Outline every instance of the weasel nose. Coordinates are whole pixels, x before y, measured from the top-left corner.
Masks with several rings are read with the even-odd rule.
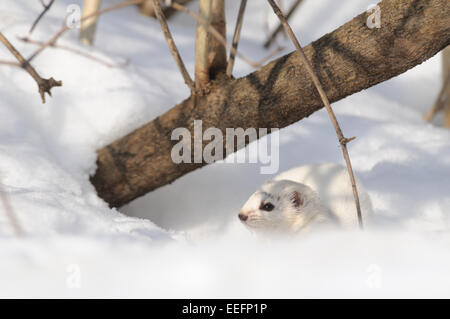
[[[242,213],[239,213],[238,216],[241,221],[246,221],[248,218],[248,216]]]

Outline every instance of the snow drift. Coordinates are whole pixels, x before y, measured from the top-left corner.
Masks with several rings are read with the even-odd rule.
[[[268,176],[259,174],[259,166],[252,164],[214,164],[190,174],[135,201],[119,211],[110,208],[96,194],[88,178],[95,170],[95,150],[156,117],[189,94],[167,48],[157,22],[138,14],[136,8],[127,8],[101,16],[95,47],[86,48],[77,43],[77,30],[70,31],[59,43],[80,48],[112,63],[130,62],[125,67],[111,68],[67,51],[49,48],[32,63],[43,76],[63,80],[63,88],[54,88],[52,97],[42,106],[35,84],[28,74],[18,69],[0,65],[0,183],[26,233],[23,239],[15,238],[5,215],[0,213],[0,297],[287,297],[449,297],[450,273],[450,131],[424,122],[422,118],[437,96],[441,81],[439,56],[396,78],[345,99],[333,105],[345,134],[358,137],[349,148],[355,170],[373,200],[375,226],[367,231],[321,233],[270,242],[253,237],[237,222],[236,213],[248,197]],[[325,162],[343,163],[337,139],[326,112],[322,110],[280,132],[280,172],[302,164]],[[324,1],[305,1],[292,21],[294,31],[299,33],[304,44],[335,28],[367,8],[371,1]],[[16,35],[24,35],[40,11],[40,2],[3,0],[0,4],[0,29],[26,56],[36,47],[16,40]],[[257,61],[268,53],[261,48],[265,38],[261,30],[268,7],[259,1],[250,1],[244,24],[240,49]],[[170,26],[189,71],[193,73],[195,22],[180,13],[170,21]],[[59,29],[68,5],[77,1],[57,1],[33,34],[33,38],[46,39]],[[236,77],[251,72],[250,67],[237,60]],[[227,8],[228,20],[234,21],[238,4],[230,1]],[[11,59],[8,51],[1,47],[0,59]]]

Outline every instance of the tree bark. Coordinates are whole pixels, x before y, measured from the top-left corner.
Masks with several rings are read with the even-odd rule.
[[[195,51],[195,84],[197,89],[200,90],[209,83],[209,74],[208,49],[209,39],[211,36],[205,26],[199,22],[197,22],[196,36]],[[198,15],[205,20],[210,24],[212,15],[212,4],[210,0],[199,0],[199,10]]]
[[[98,151],[97,170],[91,180],[99,195],[112,206],[119,207],[202,166],[207,163],[189,164],[175,164],[171,159],[171,148],[178,141],[171,141],[171,130],[181,127],[189,128],[193,137],[193,120],[203,119],[203,130],[213,126],[224,132],[226,128],[283,128],[310,115],[324,106],[297,52],[293,52],[270,63],[260,70],[236,80],[219,80],[211,83],[211,90],[208,95],[188,98],[151,122]],[[362,13],[347,23],[304,48],[305,54],[313,66],[331,102],[336,101],[398,75],[430,58],[450,43],[450,5],[448,0],[385,0],[380,3],[382,23],[381,28],[369,29],[366,25],[368,13]]]
[[[218,40],[215,37],[211,36],[210,39],[208,59],[209,61],[209,75],[210,79],[216,79],[220,74],[224,74],[226,72],[227,62],[227,58],[226,47]],[[214,28],[226,39],[226,29],[225,6],[225,0],[212,0],[212,17],[211,26]]]
[[[195,83],[198,90],[204,90],[209,85],[210,81],[215,79],[220,73],[225,73],[227,64],[226,49],[224,45],[211,35],[206,26],[199,22],[198,21],[196,37],[195,60]],[[199,5],[199,16],[205,20],[225,38],[226,38],[226,28],[225,17],[224,0],[200,0]]]

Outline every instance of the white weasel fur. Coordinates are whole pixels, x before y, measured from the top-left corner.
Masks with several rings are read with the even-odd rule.
[[[346,228],[358,228],[358,221],[353,193],[347,169],[340,165],[331,163],[307,165],[289,170],[264,183],[248,200],[241,209],[240,214],[248,218],[243,223],[251,229],[262,230],[297,232],[309,229],[313,226],[330,225]],[[369,195],[365,190],[360,181],[356,179],[363,220],[367,224],[372,214],[372,207]],[[269,202],[275,206],[272,211],[266,211],[261,207]],[[302,200],[299,205],[294,204],[293,198],[296,191]]]

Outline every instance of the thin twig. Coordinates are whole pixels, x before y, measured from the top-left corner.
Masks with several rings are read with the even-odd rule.
[[[20,67],[20,63],[14,61],[0,60],[0,64],[5,65],[13,66],[18,67]]]
[[[283,0],[277,0],[279,8],[280,8],[280,10],[283,14],[284,15],[285,15],[285,11],[286,12],[283,4]],[[286,32],[283,32],[282,35],[284,39],[287,39],[288,36],[287,36]]]
[[[443,108],[444,108],[445,97],[445,93],[447,89],[447,86],[450,85],[450,71],[444,82],[440,92],[437,99],[435,103],[431,109],[424,117],[425,121],[430,122],[439,111]]]
[[[122,67],[128,64],[128,60],[122,63],[118,63],[114,64],[104,60],[100,58],[90,54],[82,50],[72,47],[55,43],[48,46],[51,46],[49,47],[65,50],[95,61],[104,65],[111,68],[115,68]],[[44,43],[43,41],[39,41],[31,39],[27,37],[18,37],[18,39],[26,43],[28,43],[42,46]]]
[[[195,94],[195,85],[189,74],[186,69],[185,65],[180,55],[173,38],[167,24],[167,22],[164,16],[162,9],[158,0],[153,0],[154,11],[157,18],[161,26],[162,31],[165,37],[166,41],[173,56],[183,77],[186,84],[190,89],[192,94]]]
[[[16,236],[20,237],[24,235],[24,233],[22,229],[10,202],[9,196],[7,195],[6,191],[3,190],[0,182],[0,199],[3,204],[6,216],[10,223]]]
[[[51,97],[51,89],[56,86],[62,86],[62,81],[57,81],[52,77],[48,79],[43,79],[31,65],[27,60],[25,60],[18,50],[14,47],[4,35],[0,31],[0,40],[7,48],[16,58],[19,62],[21,67],[27,71],[33,78],[36,82],[38,86],[39,92],[43,103],[45,103],[45,93],[48,93]]]
[[[47,41],[42,44],[26,61],[31,62],[35,58],[47,47],[55,44],[59,37],[60,37],[66,32],[71,29],[65,24],[65,20],[62,27],[54,36],[53,36]],[[133,5],[139,4],[146,0],[131,0],[122,2],[103,9],[81,18],[80,22],[105,13],[118,9]]]
[[[247,0],[241,0],[239,11],[236,23],[232,44],[234,51],[237,51],[240,35],[243,23],[243,19],[247,2]],[[234,66],[235,58],[235,53],[233,53],[230,49],[230,55],[227,66],[226,73],[229,78],[232,74],[232,71]]]
[[[37,18],[32,25],[32,26],[29,31],[29,34],[31,34],[39,22],[42,18],[47,12],[50,9],[54,2],[54,0],[50,0],[50,1],[47,5],[41,0],[41,3],[44,7],[44,9]]]
[[[274,11],[280,20],[280,21],[293,42],[307,70],[310,75],[325,106],[332,122],[339,140],[343,153],[344,158],[346,162],[349,175],[352,186],[359,224],[360,228],[363,228],[363,223],[358,192],[354,175],[347,147],[347,143],[348,143],[355,138],[345,138],[339,125],[336,117],[331,106],[327,96],[319,80],[305,54],[299,42],[288,23],[286,19],[274,1],[275,0],[268,0]]]
[[[188,14],[192,17],[198,22],[206,27],[211,34],[219,41],[224,45],[232,52],[243,60],[248,64],[251,66],[256,68],[258,65],[257,63],[253,61],[246,57],[238,51],[234,49],[218,31],[213,27],[209,25],[207,21],[196,14],[189,9],[177,3],[172,3],[172,7],[177,10],[182,11]]]
[[[49,46],[50,46],[54,45],[59,37],[68,30],[70,29],[64,24],[62,28],[49,40],[48,41],[43,43],[35,52],[31,54],[27,61],[30,62],[35,58],[45,49]]]
[[[264,47],[267,48],[270,46],[276,37],[283,29],[283,25],[281,22],[268,38],[264,44]],[[298,7],[303,0],[296,0],[296,1],[290,8],[288,12],[285,17],[287,21],[289,20],[292,15]]]

